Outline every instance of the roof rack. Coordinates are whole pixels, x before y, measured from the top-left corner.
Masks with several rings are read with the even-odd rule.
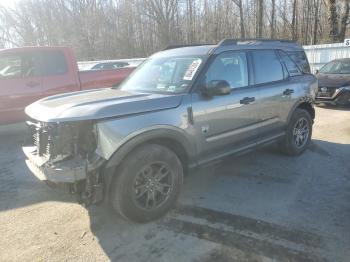
[[[245,38],[241,39],[224,39],[220,41],[217,45],[218,47],[221,46],[233,45],[237,45],[238,42],[257,41],[255,42],[272,42],[289,43],[296,43],[295,41],[282,39],[278,39],[260,38]]]
[[[185,45],[170,45],[163,49],[162,51],[173,49],[185,47],[190,47],[201,46],[210,45],[214,45],[212,44],[187,44]]]
[[[170,45],[161,51],[169,50],[186,47],[206,46],[210,45],[214,47],[208,51],[208,54],[219,53],[223,51],[227,51],[233,49],[239,49],[241,45],[243,49],[249,49],[252,45],[256,48],[262,48],[267,46],[276,48],[292,50],[298,50],[303,47],[297,42],[290,40],[280,39],[258,38],[245,38],[241,39],[222,39],[219,43],[215,44],[192,44]]]
[[[241,49],[240,45],[244,49],[249,49],[252,45],[256,48],[272,47],[276,48],[292,50],[299,50],[301,47],[301,45],[295,41],[289,40],[280,39],[258,38],[246,38],[242,39],[225,39],[221,40],[212,50],[208,51],[213,54],[234,49]]]

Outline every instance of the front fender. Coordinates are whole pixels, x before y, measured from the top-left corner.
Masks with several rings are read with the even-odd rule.
[[[195,145],[191,141],[180,128],[169,126],[155,126],[145,130],[139,131],[128,136],[121,142],[119,147],[115,151],[108,160],[103,170],[104,185],[105,191],[105,195],[104,199],[108,202],[110,190],[114,175],[118,166],[126,156],[136,148],[142,144],[159,139],[167,139],[173,141],[175,141],[182,146],[187,156],[188,160],[187,164],[195,166],[195,162],[191,163],[195,158],[196,152]]]
[[[116,167],[123,160],[127,154],[140,145],[145,143],[149,141],[160,139],[167,139],[179,143],[185,151],[189,159],[194,159],[196,153],[195,146],[182,130],[180,128],[169,126],[158,125],[142,130],[140,130],[127,136],[121,141],[120,141],[119,145],[115,145],[116,149],[109,159],[107,163],[106,168]]]

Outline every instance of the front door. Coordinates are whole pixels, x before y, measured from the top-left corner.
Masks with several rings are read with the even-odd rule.
[[[230,51],[219,54],[212,62],[206,71],[199,80],[199,83],[192,95],[193,122],[196,134],[196,141],[199,158],[205,161],[228,154],[239,148],[249,145],[253,145],[257,136],[256,126],[259,121],[258,113],[257,94],[256,88],[250,87],[249,80],[249,71],[247,53],[240,51]],[[202,94],[201,89],[213,80],[226,80],[230,85],[231,89],[231,93],[227,95],[208,97]]]

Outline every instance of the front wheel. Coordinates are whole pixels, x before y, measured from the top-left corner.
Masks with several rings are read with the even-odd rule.
[[[146,144],[131,152],[123,161],[121,165],[118,169],[112,187],[111,203],[116,211],[126,218],[138,222],[146,222],[158,218],[166,213],[169,209],[173,207],[178,197],[183,180],[183,168],[179,159],[175,153],[166,147],[156,144]]]
[[[305,110],[297,108],[291,118],[289,125],[288,124],[286,135],[280,144],[282,151],[288,155],[294,156],[299,155],[305,151],[311,140],[312,132],[312,126],[313,122],[311,117],[309,113]]]

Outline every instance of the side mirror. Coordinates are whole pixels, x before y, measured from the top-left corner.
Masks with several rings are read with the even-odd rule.
[[[315,74],[318,74],[319,73],[319,69],[316,69],[315,72]]]
[[[210,96],[218,96],[227,95],[231,93],[231,89],[230,85],[227,81],[223,80],[213,80],[209,82],[202,91],[205,95]]]

